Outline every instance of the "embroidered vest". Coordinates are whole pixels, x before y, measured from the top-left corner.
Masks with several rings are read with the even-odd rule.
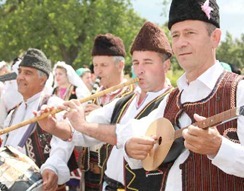
[[[44,163],[49,156],[50,150],[50,143],[52,136],[52,135],[48,133],[41,129],[37,122],[34,124],[29,124],[31,125],[29,126],[34,125],[34,131],[26,141],[25,145],[27,156],[31,158],[36,164],[39,168]],[[47,102],[49,97],[45,97],[40,104],[38,108],[40,109],[41,106],[48,103]]]
[[[161,170],[159,170],[147,172],[143,169],[132,170],[129,166],[125,160],[124,161],[124,174],[125,186],[126,190],[159,190],[161,184],[162,176]],[[117,123],[120,121],[128,106],[134,98],[135,94],[131,94],[122,99],[117,102],[111,118],[111,123]],[[136,119],[139,119],[146,116],[152,111],[157,108],[160,103],[164,98],[173,88],[172,88],[161,95],[160,95],[148,103],[141,112],[137,114]],[[103,168],[106,169],[105,165],[112,149],[112,145],[111,145],[106,144],[103,148],[105,148],[102,155],[100,156],[105,156],[103,162]]]
[[[25,145],[27,154],[37,165],[39,167],[44,163],[49,156],[50,150],[51,148],[50,143],[52,136],[52,135],[41,129],[41,128],[38,123],[35,123],[35,130],[27,140]],[[72,171],[78,168],[75,157],[75,153],[73,151],[67,165],[68,165],[70,171]],[[69,94],[69,99],[77,99],[75,92],[76,87],[74,86],[69,90],[71,90]],[[49,97],[45,97],[40,106],[47,103]]]
[[[244,77],[228,72],[224,72],[220,77],[211,93],[205,98],[199,101],[181,104],[180,101],[180,96],[181,94],[178,89],[177,89],[170,94],[169,102],[167,104],[165,109],[165,113],[164,117],[170,120],[173,125],[178,125],[178,120],[182,113],[183,112],[187,113],[191,119],[194,124],[195,121],[192,114],[196,113],[205,117],[209,117],[224,111],[232,108],[236,106],[236,90],[238,82]],[[244,179],[231,175],[225,173],[215,166],[211,164],[211,162],[206,155],[202,155],[191,152],[189,156],[184,163],[179,166],[182,170],[182,190],[185,191],[211,191],[215,190],[228,191],[244,191]],[[232,141],[237,143],[239,142],[238,137],[236,132],[237,124],[237,120],[233,120],[223,124],[217,126],[218,131],[225,137]],[[163,189],[166,183],[166,178],[162,185]]]

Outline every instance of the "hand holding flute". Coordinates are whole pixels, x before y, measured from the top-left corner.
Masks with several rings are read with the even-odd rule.
[[[46,112],[41,115],[35,117],[27,120],[23,121],[22,122],[6,128],[0,130],[0,135],[4,134],[19,128],[32,123],[36,122],[49,116],[50,114],[53,115],[57,113],[62,111],[62,107],[58,107],[60,108],[48,108],[49,112],[47,114]],[[114,91],[118,89],[122,88],[131,84],[138,82],[138,78],[134,78],[136,79],[129,80],[126,82],[112,87],[104,90],[97,93],[84,98],[77,100],[81,103],[84,103],[90,100],[92,100],[96,98],[104,95]],[[54,119],[53,120],[54,122]]]

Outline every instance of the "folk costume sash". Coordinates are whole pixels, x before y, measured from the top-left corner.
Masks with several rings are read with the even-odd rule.
[[[169,102],[167,104],[164,117],[170,120],[173,125],[179,125],[178,120],[182,113],[183,112],[187,113],[191,119],[193,124],[195,122],[193,114],[196,113],[202,116],[209,117],[224,111],[232,108],[236,106],[236,92],[237,86],[239,81],[243,79],[243,76],[239,76],[233,73],[228,72],[224,72],[219,78],[214,88],[210,94],[205,98],[201,100],[196,102],[192,102],[181,104],[180,101],[181,92],[177,89],[170,94]],[[231,190],[236,191],[244,191],[244,179],[232,175],[228,175],[212,164],[206,155],[202,155],[191,152],[189,156],[184,163],[179,166],[182,170],[182,190],[185,191],[210,191],[214,190],[229,191]],[[217,126],[218,131],[225,137],[230,140],[237,143],[239,142],[237,134],[237,120],[233,120],[223,124]],[[162,185],[162,191],[166,183],[166,178]]]

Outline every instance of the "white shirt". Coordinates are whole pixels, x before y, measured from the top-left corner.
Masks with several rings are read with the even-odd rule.
[[[58,174],[58,184],[62,184],[68,181],[69,179],[69,170],[66,164],[68,160],[70,155],[70,151],[72,147],[74,146],[69,143],[63,141],[53,136],[51,143],[52,150],[50,154],[51,155],[56,156],[52,158],[56,159],[51,161],[47,160],[45,164],[45,168],[48,168],[52,170]],[[42,94],[38,93],[30,98],[25,102],[23,101],[16,110],[13,117],[13,118],[11,123],[11,119],[12,113],[9,114],[6,119],[4,123],[4,127],[8,127],[12,125],[17,124],[23,121],[34,117],[33,112],[37,110],[41,99]],[[27,129],[28,129],[29,125],[25,126],[12,131],[7,135],[6,134],[2,136],[3,142],[2,146],[9,145],[10,145],[16,148],[22,152],[22,153],[26,154],[26,152],[25,147],[21,148],[18,145],[23,136]],[[49,99],[48,103],[52,102],[53,103],[56,101]]]
[[[118,149],[114,146],[107,162],[107,168],[105,172],[106,175],[111,178],[124,184],[123,163],[123,151],[122,149]],[[143,102],[139,105],[137,104],[139,95],[140,93],[140,89],[136,88],[137,95],[132,101],[129,105],[126,111],[122,117],[120,121],[121,124],[124,124],[131,119],[135,117],[138,113],[142,111],[147,104],[155,98],[164,93],[168,88],[162,89],[161,91],[155,92],[148,92]],[[111,120],[112,115],[116,102],[117,104],[118,98],[110,103],[99,109],[92,111],[86,120],[90,122],[103,123],[109,124]],[[99,143],[94,139],[81,134],[75,133],[75,142],[80,145],[85,144],[85,146],[95,144]]]
[[[1,95],[0,106],[0,128],[3,128],[4,122],[4,121],[6,118],[9,111],[10,110],[12,109],[23,100],[22,95],[18,92],[17,87],[17,85],[16,80],[10,80],[12,81],[7,81],[3,84],[5,84]]]
[[[244,116],[240,116],[237,121],[237,132],[240,144],[235,143],[223,137],[221,146],[217,155],[212,159],[212,164],[216,166],[226,173],[241,177],[244,177]],[[177,84],[180,90],[184,90],[181,96],[181,103],[190,102],[195,102],[200,100],[208,96],[213,89],[219,77],[224,70],[218,62],[215,64],[205,72],[194,81],[189,84],[187,84],[186,78],[184,74],[178,81]],[[130,137],[136,135],[145,135],[146,130],[153,121],[163,116],[164,111],[166,104],[166,97],[160,104],[158,108],[151,113],[146,117],[140,120],[135,120],[131,121],[126,125],[117,125],[117,129],[120,129],[118,147],[123,147],[125,143],[124,139],[126,140]],[[178,166],[185,161],[189,154],[189,150],[184,150],[178,158],[177,158],[169,172],[166,185],[166,191],[170,191],[175,190],[179,191],[182,190],[182,183],[181,170]],[[243,80],[238,84],[237,91],[237,100],[236,98],[237,107],[244,105],[244,82]],[[131,168],[142,168],[141,161],[140,161],[125,156]],[[181,127],[185,127],[191,124],[191,119],[184,113],[179,120]],[[139,133],[136,130],[139,125],[144,130]]]

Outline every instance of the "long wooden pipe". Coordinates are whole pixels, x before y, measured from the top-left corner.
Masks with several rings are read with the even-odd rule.
[[[32,118],[21,122],[17,124],[11,126],[0,130],[0,135],[4,134],[19,128],[24,126],[38,121],[47,117],[51,114],[55,114],[62,111],[61,109],[55,108],[50,112],[44,113],[41,115],[37,117]],[[136,79],[128,80],[127,82],[113,86],[114,87],[111,87],[99,92],[84,98],[79,99],[80,104],[81,103],[84,103],[90,100],[92,100],[107,94],[116,90],[132,84],[138,82],[139,80],[138,78],[134,78]]]

